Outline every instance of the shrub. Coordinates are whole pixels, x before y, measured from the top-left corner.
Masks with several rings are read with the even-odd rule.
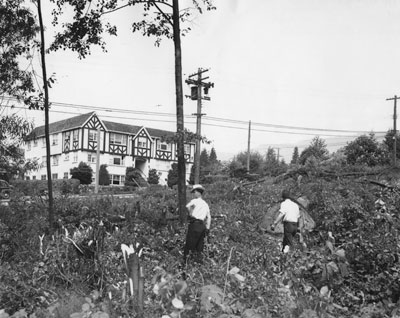
[[[90,184],[92,183],[93,171],[91,167],[86,163],[84,162],[80,162],[78,166],[79,167],[72,168],[70,171],[71,176],[72,174],[72,178],[77,179],[79,180],[81,184]]]
[[[156,169],[150,169],[149,173],[148,180],[147,180],[149,184],[159,184],[159,179],[160,177]]]

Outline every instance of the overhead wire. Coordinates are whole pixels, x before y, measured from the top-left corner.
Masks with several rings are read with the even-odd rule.
[[[346,130],[320,128],[316,128],[296,126],[281,125],[265,123],[252,122],[252,126],[256,126],[280,129],[321,132],[323,133],[309,133],[289,131],[283,131],[259,129],[251,129],[255,131],[302,135],[317,135],[337,137],[358,137],[353,135],[346,135],[328,134],[331,133],[341,133],[364,134],[370,133],[372,131]],[[58,102],[51,102],[51,106],[72,108],[85,109],[96,111],[125,113],[142,115],[147,116],[174,117],[177,116],[172,113],[168,113],[145,111],[132,110],[115,108],[107,108],[95,106]],[[208,116],[203,116],[203,119],[213,121],[243,125],[248,125],[248,121]],[[237,127],[222,125],[216,125],[202,121],[202,125],[214,126],[224,128],[248,130],[248,127]],[[173,121],[160,120],[152,119],[145,119],[133,118],[136,120],[142,120],[164,122],[175,122]],[[130,119],[126,117],[103,115],[105,117],[120,119]],[[196,117],[195,115],[186,115],[183,117],[191,119]],[[378,131],[374,134],[385,134],[386,132],[382,131]],[[64,111],[63,113],[70,114],[75,114],[77,113]],[[16,100],[12,97],[8,98],[12,100]],[[49,110],[55,112],[59,112],[61,111]]]

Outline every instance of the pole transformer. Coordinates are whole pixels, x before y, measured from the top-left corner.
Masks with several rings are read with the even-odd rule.
[[[191,95],[185,97],[189,97],[192,100],[197,100],[197,113],[192,114],[196,116],[196,134],[197,136],[196,141],[196,145],[194,161],[195,166],[194,181],[195,184],[199,184],[200,176],[200,165],[201,143],[201,117],[206,114],[202,114],[202,100],[210,100],[208,93],[210,87],[214,87],[214,83],[204,82],[209,77],[203,77],[203,73],[208,72],[208,69],[203,69],[199,68],[197,72],[189,76],[189,77],[185,82],[191,86]]]

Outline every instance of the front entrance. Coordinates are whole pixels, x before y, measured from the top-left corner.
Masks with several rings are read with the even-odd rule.
[[[144,179],[147,180],[148,174],[148,163],[146,159],[135,158],[134,161],[134,168],[138,170],[141,174]]]

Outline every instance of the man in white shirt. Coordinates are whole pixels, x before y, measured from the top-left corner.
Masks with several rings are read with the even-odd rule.
[[[271,229],[274,230],[276,225],[281,221],[283,221],[284,230],[284,234],[282,246],[282,252],[287,253],[293,244],[293,236],[297,233],[299,224],[300,215],[300,211],[299,206],[294,200],[290,198],[290,194],[288,190],[283,190],[282,195],[283,201],[280,206],[279,213],[274,223],[271,225]]]
[[[207,203],[203,200],[202,196],[205,190],[203,186],[197,184],[192,187],[191,193],[193,193],[194,198],[187,204],[187,208],[189,213],[189,223],[184,250],[184,264],[186,264],[190,251],[194,252],[198,262],[202,262],[202,254],[204,247],[204,240],[209,231],[211,223],[211,216],[209,207]]]

